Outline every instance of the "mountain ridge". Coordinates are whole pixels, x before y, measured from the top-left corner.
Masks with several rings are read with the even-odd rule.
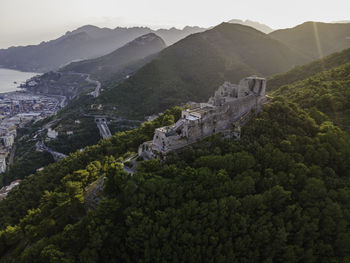
[[[289,71],[279,74],[273,76],[269,78],[269,85],[268,90],[271,91],[275,90],[282,85],[286,85],[310,77],[315,74],[322,73],[320,72],[326,71],[334,67],[337,67],[350,62],[350,47],[340,52],[337,52],[330,55],[321,59],[317,60],[311,62],[294,68]]]
[[[229,80],[235,83],[245,76],[254,74],[261,75],[269,75],[289,69],[295,65],[305,63],[308,59],[296,53],[288,47],[258,30],[247,26],[236,24],[222,23],[216,27],[201,33],[193,34],[165,49],[151,62],[144,66],[129,79],[101,95],[97,102],[103,104],[113,103],[124,113],[130,110],[125,108],[125,101],[131,102],[146,114],[150,115],[159,112],[172,105],[177,105],[196,98],[200,100],[206,100],[213,91],[213,87],[218,87],[224,80]],[[139,92],[143,95],[133,98],[130,92]],[[128,107],[132,106],[128,102]]]
[[[63,67],[58,71],[63,72],[67,72],[71,71],[73,72],[90,74],[93,77],[100,81],[109,81],[121,78],[133,73],[137,69],[151,60],[150,56],[156,54],[166,47],[166,45],[163,39],[154,33],[148,33],[137,38],[131,41],[114,51],[106,55],[93,59],[85,60],[71,63]],[[132,66],[137,63],[139,66]]]
[[[56,70],[60,67],[75,60],[88,59],[99,57],[107,54],[115,50],[136,38],[149,33],[158,32],[146,27],[136,27],[126,28],[118,27],[114,29],[102,28],[90,25],[86,25],[75,30],[66,32],[67,33],[55,39],[46,42],[44,41],[37,45],[33,45],[13,47],[6,49],[0,49],[0,65],[7,68],[33,72],[44,72],[52,70]],[[187,27],[182,30],[166,30],[159,31],[158,35],[169,45],[173,44],[187,35],[205,30],[204,28],[194,27]]]
[[[268,34],[274,31],[274,29],[273,29],[267,25],[260,23],[256,21],[254,21],[247,19],[245,21],[240,19],[232,19],[227,22],[229,23],[235,23],[244,25],[252,27],[264,33]]]
[[[326,56],[330,54],[350,47],[350,23],[326,23],[309,21],[291,28],[276,30],[269,34],[272,37],[292,48],[309,57],[311,61]]]

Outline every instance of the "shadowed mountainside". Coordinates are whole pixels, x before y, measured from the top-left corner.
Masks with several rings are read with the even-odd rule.
[[[276,39],[302,53],[310,58],[310,60],[318,59],[322,57],[330,54],[350,47],[350,23],[333,23],[307,22],[292,28],[277,30],[271,33],[270,36]]]
[[[67,72],[71,71],[73,72],[90,74],[92,77],[101,81],[115,79],[123,78],[151,60],[150,55],[155,54],[159,52],[166,47],[165,43],[160,37],[153,33],[150,33],[137,38],[120,48],[107,55],[94,59],[86,60],[72,63],[60,69],[61,72]]]
[[[227,22],[229,23],[233,23],[240,24],[252,27],[262,32],[268,34],[275,30],[266,25],[255,21],[247,20],[244,21],[239,19],[233,19]]]
[[[305,63],[308,59],[267,35],[250,27],[237,24],[222,23],[218,26],[205,32],[192,35],[165,49],[151,62],[143,67],[130,78],[119,85],[105,92],[98,98],[98,102],[108,107],[117,107],[119,114],[128,116],[141,117],[159,112],[171,106],[180,104],[190,100],[201,101],[206,100],[213,93],[215,88],[227,80],[235,83],[244,77],[253,74],[266,76],[287,70],[298,64]]]
[[[154,31],[149,28],[145,27],[122,28],[118,27],[114,29],[95,27],[97,26],[88,25],[79,28],[56,39],[35,45],[12,47],[0,50],[0,66],[7,68],[15,69],[24,71],[39,72],[46,72],[52,70],[56,70],[60,67],[75,60],[89,59],[105,55],[121,47],[136,38],[146,34],[154,32],[164,39],[167,44],[171,45],[187,35],[205,30],[206,29],[195,27],[186,27],[182,30],[172,29],[168,29]]]
[[[326,57],[309,63],[301,66],[296,67],[291,70],[284,73],[278,74],[270,78],[268,83],[268,90],[271,91],[275,90],[281,86],[284,85],[290,84],[297,81],[305,79],[313,75],[350,62],[350,49],[346,49],[340,52],[334,53]]]

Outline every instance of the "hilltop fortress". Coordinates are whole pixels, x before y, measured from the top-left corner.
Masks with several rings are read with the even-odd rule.
[[[260,111],[262,105],[266,100],[265,94],[266,86],[266,79],[253,76],[242,79],[238,85],[233,84],[226,82],[218,88],[213,97],[211,97],[207,103],[195,103],[188,109],[182,111],[182,116],[174,125],[162,127],[155,130],[153,140],[143,143],[138,150],[138,155],[147,159],[165,156],[168,152],[181,148],[198,141],[199,139],[221,132],[226,136],[239,136],[237,129],[242,125],[244,120],[252,113]]]

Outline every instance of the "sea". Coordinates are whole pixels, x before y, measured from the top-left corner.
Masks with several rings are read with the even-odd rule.
[[[5,69],[0,68],[0,93],[10,92],[18,90],[20,90],[19,85],[23,83],[34,76],[39,74],[40,73],[23,72],[15,70]]]

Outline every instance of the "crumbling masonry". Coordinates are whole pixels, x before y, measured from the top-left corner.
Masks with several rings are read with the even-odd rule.
[[[254,112],[260,111],[262,105],[266,100],[265,94],[266,86],[266,79],[253,76],[254,77],[248,77],[240,81],[239,85],[232,84],[227,82],[220,86],[213,97],[211,97],[207,103],[196,103],[192,105],[190,109],[183,110],[181,118],[173,125],[159,128],[155,130],[153,140],[144,143],[139,147],[138,154],[146,159],[155,158],[164,156],[169,152],[186,146],[196,142],[200,139],[221,132],[227,136],[239,136],[237,130],[241,124],[242,120],[247,119],[246,117]]]

